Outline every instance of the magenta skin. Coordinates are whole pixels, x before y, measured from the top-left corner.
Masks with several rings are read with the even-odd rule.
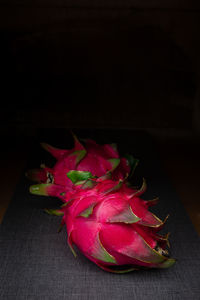
[[[60,210],[64,213],[62,223],[66,225],[69,245],[72,250],[74,243],[84,255],[100,267],[107,271],[114,272],[128,272],[142,267],[149,268],[167,268],[174,264],[175,260],[162,254],[167,252],[166,247],[169,244],[168,239],[168,234],[164,236],[158,234],[158,231],[163,228],[164,222],[148,211],[148,207],[156,203],[143,200],[138,196],[145,191],[140,189],[139,191],[129,188],[124,181],[119,185],[116,181],[110,180],[99,181],[93,180],[94,186],[89,188],[84,189],[80,186],[70,194],[66,195],[66,205]],[[126,266],[124,269],[116,270],[120,266]]]

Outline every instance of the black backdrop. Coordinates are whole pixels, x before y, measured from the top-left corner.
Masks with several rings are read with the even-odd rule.
[[[144,2],[131,1],[114,3],[110,1],[105,3],[85,1],[81,2],[59,1],[5,1],[0,0],[0,27],[1,47],[0,52],[1,70],[1,128],[24,128],[27,132],[33,128],[44,127],[93,127],[142,128],[146,127],[167,128],[171,127],[191,129],[193,125],[194,99],[197,87],[196,79],[198,75],[198,44],[199,40],[198,29],[198,3],[194,1],[176,2],[166,1],[161,4],[156,1]]]

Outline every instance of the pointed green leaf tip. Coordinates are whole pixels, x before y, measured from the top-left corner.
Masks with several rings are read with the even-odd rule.
[[[81,171],[72,170],[67,173],[67,176],[74,184],[78,182],[82,182],[82,183],[87,180],[90,179],[94,178],[91,172],[87,172]]]
[[[63,216],[64,214],[61,210],[51,209],[44,209],[44,211],[50,215]]]
[[[82,184],[81,188],[83,189],[92,188],[94,187],[95,183],[95,182],[90,179],[87,179],[89,180],[78,182],[74,185],[81,185]]]
[[[68,235],[68,244],[72,253],[76,259],[77,255],[73,247],[71,236],[72,230]]]
[[[87,152],[85,151],[87,150],[76,150],[78,151],[74,151],[71,155],[70,153],[71,156],[76,156],[76,160],[75,161],[76,165],[78,165],[80,161],[84,158]]]
[[[159,265],[160,268],[168,268],[174,265],[176,261],[175,259],[171,258],[168,259]]]
[[[104,192],[104,194],[106,194],[118,191],[122,186],[123,184],[123,180],[120,179],[118,183],[113,187]]]
[[[138,270],[139,269],[134,268],[130,268],[128,269],[118,270],[114,270],[110,269],[110,273],[111,272],[118,274],[123,274],[130,273],[130,272]]]
[[[127,160],[131,170],[130,169],[130,173],[129,177],[133,177],[132,176],[139,162],[139,160],[135,158],[131,155],[130,154],[126,154],[125,157]]]
[[[74,133],[75,132],[71,131],[72,136],[74,140],[75,145],[75,149],[77,150],[81,150],[84,149],[83,145],[82,145],[77,137]]]
[[[102,261],[110,263],[117,264],[116,260],[115,259],[112,255],[107,252],[107,251],[103,246],[100,240],[99,233],[98,233],[96,237],[96,241],[95,242],[93,251],[92,256],[97,259]]]
[[[97,204],[95,203],[93,203],[90,207],[81,212],[79,215],[80,216],[87,218],[92,214],[94,206]]]
[[[114,171],[118,166],[120,162],[120,159],[116,158],[111,159],[107,160],[111,163],[112,167],[110,171]]]
[[[64,225],[65,224],[61,222],[61,224],[60,224],[57,232],[60,233],[62,230]]]
[[[131,197],[138,196],[139,196],[145,192],[147,188],[146,180],[143,178],[143,182],[141,188],[132,194]]]
[[[136,223],[137,222],[141,219],[134,214],[130,206],[127,206],[126,209],[125,209],[120,213],[112,217],[108,220],[111,223],[118,222],[122,222],[128,224]]]
[[[126,267],[128,268],[124,267],[124,268],[121,266],[120,265],[118,266],[113,266],[116,268],[112,268],[112,266],[106,266],[102,264],[98,263],[97,265],[104,270],[108,272],[119,274],[123,274],[128,273],[133,271],[137,271],[138,269],[134,267]],[[120,268],[119,269],[117,268],[119,267]],[[121,269],[120,267],[121,267],[122,267]]]
[[[31,185],[29,188],[30,193],[32,194],[45,196],[48,195],[48,191],[47,189],[53,185],[51,183],[47,184],[43,184],[43,183],[41,184]]]
[[[112,177],[111,173],[109,170],[106,174],[98,178],[101,180],[101,181],[111,179]]]

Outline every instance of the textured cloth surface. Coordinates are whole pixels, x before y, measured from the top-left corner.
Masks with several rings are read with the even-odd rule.
[[[138,184],[142,182],[142,177],[146,178],[148,189],[142,198],[151,199],[159,195],[160,201],[157,207],[150,209],[162,219],[169,213],[170,217],[165,227],[164,233],[170,231],[171,255],[178,260],[175,265],[169,269],[140,271],[120,275],[108,273],[100,269],[78,252],[78,257],[74,258],[67,244],[67,238],[65,229],[60,233],[56,233],[60,223],[60,217],[50,216],[43,212],[43,208],[50,207],[57,207],[60,203],[58,199],[30,195],[28,189],[31,183],[22,176],[22,180],[20,181],[0,229],[0,299],[46,299],[50,300],[63,299],[85,299],[89,300],[104,299],[135,299],[139,300],[152,299],[200,299],[200,243],[198,235],[178,198],[174,189],[162,168],[154,145],[150,136],[142,132],[126,131],[93,131],[85,132],[81,131],[80,136],[96,138],[97,142],[117,142],[122,153],[128,152],[140,159],[133,181]],[[30,161],[28,167],[38,167],[41,162],[51,162],[49,154],[39,150],[39,146],[37,144],[30,157]],[[65,142],[64,147],[72,145]]]

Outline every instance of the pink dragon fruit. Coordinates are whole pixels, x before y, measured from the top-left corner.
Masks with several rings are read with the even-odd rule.
[[[162,229],[165,222],[163,222],[148,210],[148,207],[156,204],[158,199],[147,201],[141,199],[140,196],[146,189],[146,184],[144,180],[141,189],[135,190],[127,186],[126,182],[121,180],[117,182],[109,179],[103,180],[100,178],[94,180],[93,176],[89,177],[87,172],[71,171],[67,174],[77,188],[65,195],[65,203],[60,210],[48,210],[49,214],[63,215],[62,225],[66,224],[68,239],[68,243],[74,255],[76,255],[72,245],[75,244],[85,256],[106,271],[118,273],[123,273],[132,271],[141,268],[166,268],[172,266],[176,260],[170,258],[166,246],[169,247],[168,234],[164,236],[157,233]]]
[[[71,189],[73,189],[73,182],[65,175],[71,170],[75,170],[88,172],[89,176],[91,174],[96,177],[106,176],[106,178],[110,176],[112,179],[117,180],[125,178],[130,173],[131,169],[134,170],[138,162],[138,160],[130,156],[127,158],[120,158],[115,144],[98,145],[95,141],[89,139],[85,141],[85,147],[80,143],[75,135],[73,135],[75,144],[74,148],[70,150],[58,149],[51,146],[45,143],[40,144],[42,147],[53,155],[58,160],[52,169],[41,164],[41,169],[35,169],[27,171],[27,177],[32,180],[41,183],[38,185],[32,185],[31,190],[34,194],[54,196],[61,198],[63,201],[65,198],[65,194]]]

